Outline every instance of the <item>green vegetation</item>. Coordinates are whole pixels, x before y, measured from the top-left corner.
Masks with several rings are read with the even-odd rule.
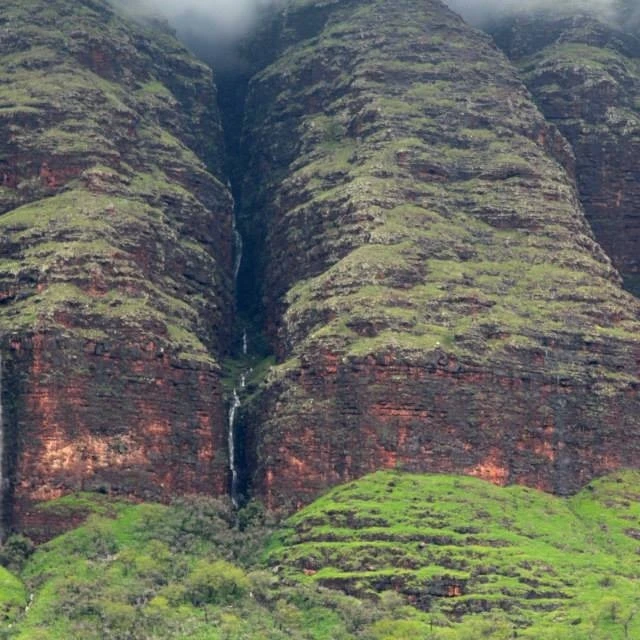
[[[640,573],[637,565],[640,473],[624,472],[593,482],[574,498],[562,499],[522,487],[499,488],[476,479],[380,472],[354,483],[339,487],[289,519],[272,540],[267,556],[270,563],[282,566],[287,577],[309,583],[337,587],[367,600],[383,589],[390,589],[449,621],[433,638],[485,637],[466,635],[489,623],[488,615],[525,638],[633,638],[640,630],[640,598],[636,590]],[[494,627],[486,637],[501,637]]]
[[[606,342],[624,360],[630,344],[638,344],[634,301],[620,289],[614,272],[595,247],[577,202],[574,185],[558,161],[553,134],[524,92],[516,88],[517,77],[508,63],[501,64],[487,43],[466,31],[462,37],[457,19],[428,6],[371,2],[344,4],[317,34],[297,42],[251,80],[246,126],[261,143],[260,152],[289,163],[284,178],[275,171],[248,185],[243,197],[249,208],[270,211],[265,219],[277,264],[267,265],[267,283],[276,282],[284,300],[275,310],[282,350],[292,361],[304,354],[330,351],[345,360],[390,353],[403,362],[423,363],[435,350],[444,350],[462,362],[484,368],[530,366],[532,352],[545,350],[548,342],[572,347],[545,361],[545,374],[581,382],[580,377],[599,377],[602,393],[617,393],[635,379],[633,372],[623,377],[603,362],[592,364],[592,345]],[[616,64],[619,56],[604,49],[561,42],[553,55],[590,61],[593,48],[602,68]],[[288,9],[301,20],[308,15],[308,2],[295,0]],[[608,119],[628,123],[627,115],[611,112]],[[300,143],[294,148],[287,143],[294,128]],[[420,39],[414,52],[405,46]],[[285,255],[280,247],[296,247]]]
[[[28,333],[53,330],[84,340],[151,341],[173,357],[214,364],[220,352],[210,326],[225,326],[232,305],[229,267],[220,259],[231,233],[231,199],[221,177],[208,172],[205,165],[220,166],[221,158],[210,70],[190,56],[159,24],[154,27],[123,19],[106,0],[81,4],[65,0],[9,2],[2,17],[11,26],[12,42],[0,55],[0,120],[8,136],[0,144],[0,234],[5,242],[0,260],[0,288],[9,294],[0,316],[0,333]],[[204,127],[212,135],[206,144],[194,133]]]
[[[72,495],[41,506],[51,514],[88,517],[83,525],[33,550],[22,536],[9,537],[0,557],[17,575],[0,571],[0,601],[5,624],[2,637],[19,639],[83,637],[89,639],[198,638],[210,640],[422,640],[506,640],[514,637],[549,640],[627,640],[640,634],[639,570],[636,561],[640,536],[640,472],[622,472],[593,482],[577,495],[566,500],[519,486],[500,488],[473,478],[381,472],[336,488],[277,527],[255,502],[236,512],[224,501],[201,497],[182,499],[170,506],[125,504],[90,494]]]

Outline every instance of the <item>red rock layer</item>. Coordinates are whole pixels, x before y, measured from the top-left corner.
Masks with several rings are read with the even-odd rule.
[[[469,473],[502,483],[519,482],[566,494],[605,470],[640,463],[638,302],[619,288],[620,277],[594,241],[577,198],[570,147],[554,127],[545,121],[507,60],[489,42],[437,2],[398,1],[328,4],[319,12],[307,3],[292,3],[282,22],[282,36],[289,48],[250,82],[245,135],[250,156],[243,201],[264,237],[264,276],[265,326],[280,362],[249,409],[254,489],[272,505],[294,506],[312,499],[323,488],[383,467]]]
[[[634,385],[612,397],[604,399],[590,382],[555,378],[545,373],[543,353],[538,367],[516,370],[482,368],[462,364],[443,351],[431,354],[433,361],[416,364],[404,362],[393,353],[359,360],[337,361],[334,355],[326,355],[304,364],[266,392],[260,416],[266,423],[254,425],[259,433],[256,485],[271,507],[297,508],[313,499],[324,489],[381,468],[398,468],[421,472],[465,473],[501,484],[517,483],[561,494],[574,493],[595,476],[623,467],[637,467],[640,453],[634,413],[638,408],[638,385]],[[636,349],[633,359],[640,360],[640,351]]]
[[[572,145],[576,156],[579,192],[588,219],[597,238],[625,279],[626,286],[636,294],[640,293],[640,171],[637,160],[640,153],[640,39],[637,34],[627,33],[610,22],[604,22],[596,15],[563,16],[550,13],[536,18],[521,16],[496,31],[497,41],[523,72],[524,80],[547,119],[556,124]]]
[[[154,501],[166,501],[177,495],[188,493],[223,494],[226,490],[227,465],[222,453],[225,449],[224,412],[217,370],[193,363],[173,361],[152,342],[135,344],[125,341],[110,347],[88,341],[83,343],[51,335],[42,334],[11,343],[12,371],[21,377],[12,386],[15,395],[13,411],[9,415],[16,421],[12,427],[15,442],[9,453],[13,499],[12,525],[40,537],[48,537],[47,516],[32,508],[35,503],[58,497],[72,491],[96,491]]]

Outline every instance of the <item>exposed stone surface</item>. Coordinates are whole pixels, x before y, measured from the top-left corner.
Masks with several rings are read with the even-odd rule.
[[[9,474],[5,517],[13,510],[16,524],[29,522],[29,504],[80,488],[98,488],[148,499],[164,499],[181,492],[221,492],[226,490],[224,415],[218,361],[227,345],[232,313],[232,201],[221,172],[221,135],[211,71],[196,61],[166,32],[126,23],[102,2],[16,0],[3,7],[0,23],[0,327],[5,368],[3,383],[6,440],[4,468]]]
[[[249,354],[226,368],[248,373],[238,430],[245,437],[235,463],[248,465],[252,491],[273,506],[296,506],[329,486],[380,468],[457,472],[569,494],[606,470],[640,465],[640,301],[622,289],[618,266],[629,281],[636,272],[637,144],[637,40],[587,17],[516,24],[500,37],[548,118],[538,110],[518,71],[487,36],[471,28],[436,0],[291,1],[251,44],[256,72],[249,83],[243,129],[226,137],[241,148],[229,166],[241,198],[240,221],[245,240],[240,306],[255,345],[263,331],[278,362],[258,388],[258,356]],[[211,74],[161,29],[129,24],[100,1],[11,0],[0,17],[0,332],[4,434],[4,517],[41,535],[46,523],[32,504],[83,487],[162,501],[177,493],[227,491],[229,462],[220,362],[232,350],[234,245],[231,196],[222,169],[222,137]],[[246,89],[230,78],[229,110]],[[582,209],[581,196],[596,232],[615,264],[596,241]],[[578,52],[583,64],[573,66],[568,56]]]
[[[253,488],[273,505],[307,500],[325,487],[381,467],[400,466],[418,471],[465,472],[503,483],[521,482],[562,493],[574,491],[596,473],[640,462],[638,301],[620,289],[620,277],[591,234],[576,193],[572,147],[539,113],[514,69],[487,37],[472,29],[437,2],[353,2],[336,3],[291,2],[280,23],[281,54],[250,81],[244,138],[249,158],[243,195],[244,217],[254,216],[254,242],[261,247],[266,330],[280,362],[252,403],[247,419],[255,468]]]
[[[495,34],[499,44],[522,71],[522,76],[547,119],[557,125],[572,145],[576,155],[579,192],[589,221],[597,238],[625,279],[626,286],[636,294],[640,292],[640,171],[638,164],[640,152],[640,28],[628,34],[620,28],[588,13],[566,16],[556,11],[532,16],[523,15],[496,27]]]

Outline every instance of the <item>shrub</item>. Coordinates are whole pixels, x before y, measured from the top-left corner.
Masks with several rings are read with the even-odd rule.
[[[20,573],[27,559],[31,556],[34,551],[35,547],[34,543],[27,537],[21,534],[15,534],[8,538],[0,550],[0,564],[13,573]]]
[[[206,560],[199,560],[185,582],[188,596],[194,605],[198,605],[210,603],[227,603],[242,597],[247,593],[250,587],[250,581],[242,569],[224,560],[217,560],[213,562]]]
[[[436,639],[437,637],[427,625],[417,620],[409,620],[383,619],[373,624],[367,631],[365,637],[369,640],[405,640],[412,638]]]

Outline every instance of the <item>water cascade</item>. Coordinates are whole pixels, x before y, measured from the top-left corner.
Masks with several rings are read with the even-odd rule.
[[[238,508],[240,499],[238,461],[236,442],[237,435],[236,426],[238,411],[242,406],[238,390],[242,393],[246,386],[247,371],[243,371],[235,382],[228,414],[228,431],[227,435],[230,479],[230,494],[233,505]],[[237,291],[238,278],[243,256],[243,241],[234,218],[233,225],[234,247],[234,264],[233,269],[234,285]],[[243,357],[247,356],[248,350],[248,341],[246,328],[242,336],[242,353]]]
[[[235,444],[235,424],[237,411],[241,406],[240,398],[234,387],[231,405],[228,416],[228,441],[229,463],[229,467],[231,475],[231,479],[230,494],[234,507],[238,508],[238,475],[236,463]]]
[[[234,244],[235,252],[234,269],[233,273],[234,277],[234,285],[237,286],[238,276],[242,260],[243,252],[243,244],[242,237],[240,233],[237,228],[234,217],[233,225],[232,230],[233,228]]]

